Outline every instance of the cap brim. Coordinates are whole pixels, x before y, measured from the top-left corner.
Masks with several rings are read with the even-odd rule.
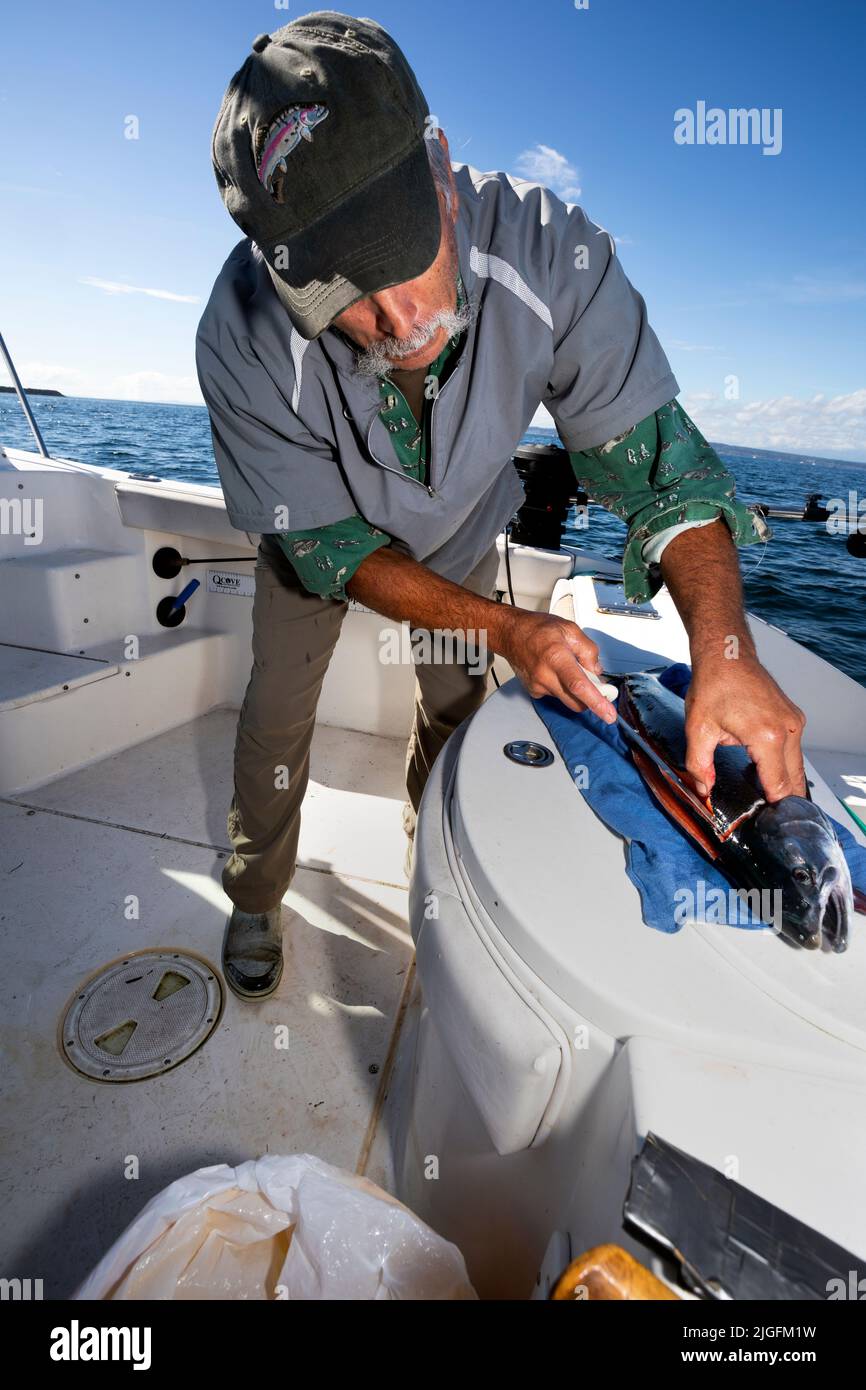
[[[276,290],[298,332],[310,340],[324,331],[340,313],[364,296],[421,276],[438,255],[441,238],[439,202],[423,138],[403,161],[341,202],[339,206],[296,236],[260,246]]]

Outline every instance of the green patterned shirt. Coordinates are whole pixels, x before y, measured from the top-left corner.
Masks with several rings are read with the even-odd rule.
[[[663,584],[659,572],[648,564],[645,554],[652,537],[684,522],[708,521],[723,516],[737,545],[748,545],[765,539],[770,533],[764,518],[735,499],[735,481],[717,454],[675,399],[622,435],[600,446],[570,456],[574,473],[593,499],[626,522],[629,528],[623,559],[623,584],[628,601],[638,603],[650,599]]]

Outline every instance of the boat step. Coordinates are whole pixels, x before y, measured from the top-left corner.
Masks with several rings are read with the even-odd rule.
[[[0,713],[26,705],[35,700],[49,699],[85,684],[118,674],[118,665],[107,660],[76,656],[46,650],[0,643]]]
[[[147,610],[148,588],[142,577],[142,560],[138,555],[83,548],[71,548],[45,553],[41,551],[0,559],[0,589],[4,596],[0,626],[0,642],[73,654],[91,655],[93,647],[116,635],[119,619],[127,624],[126,631],[135,634],[153,627],[153,618]]]
[[[122,640],[115,639],[85,658],[0,644],[0,796],[32,789],[193,719],[214,708],[239,705],[243,692],[239,675],[245,668],[239,635],[176,631],[141,639],[137,660],[118,659]]]

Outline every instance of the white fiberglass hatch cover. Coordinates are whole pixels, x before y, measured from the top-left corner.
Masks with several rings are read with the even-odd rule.
[[[461,747],[448,813],[459,866],[496,928],[532,972],[590,1024],[619,1039],[642,1033],[715,1053],[757,1056],[791,1065],[800,1051],[820,1070],[825,1063],[866,1071],[866,918],[856,916],[849,949],[841,955],[791,948],[769,930],[689,924],[668,935],[643,924],[638,893],[625,874],[625,842],[606,827],[583,799],[523,687],[514,679],[490,698],[472,720]],[[503,747],[514,740],[536,741],[555,753],[549,766],[526,766],[508,759]]]

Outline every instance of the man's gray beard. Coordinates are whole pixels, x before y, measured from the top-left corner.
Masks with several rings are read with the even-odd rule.
[[[471,325],[474,315],[473,306],[468,302],[459,310],[446,310],[440,311],[416,327],[410,335],[403,339],[389,338],[371,344],[367,349],[357,352],[355,371],[363,377],[388,377],[393,370],[400,370],[401,360],[415,355],[432,339],[439,328],[444,328],[450,337],[462,332]]]

